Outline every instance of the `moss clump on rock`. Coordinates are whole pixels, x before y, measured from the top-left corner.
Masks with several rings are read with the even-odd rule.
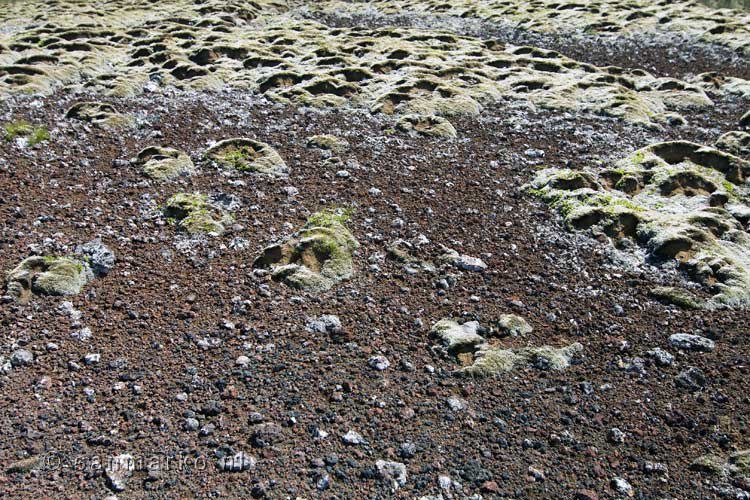
[[[312,136],[307,139],[307,148],[315,148],[328,151],[334,154],[343,154],[351,147],[347,141],[334,135],[328,134],[323,134],[321,135],[316,135]]]
[[[207,196],[199,193],[177,193],[167,200],[163,213],[168,220],[173,220],[178,227],[191,235],[208,234],[220,235],[225,232],[226,226],[232,223],[233,219],[229,213],[218,205],[211,203]]]
[[[592,172],[563,169],[544,169],[526,188],[527,192],[540,197],[563,215],[569,230],[590,230],[595,236],[606,235],[619,247],[628,247],[624,240],[629,240],[644,248],[652,262],[676,261],[689,278],[704,285],[713,298],[705,302],[706,307],[750,305],[750,238],[744,228],[749,216],[746,209],[746,201],[750,195],[750,188],[746,182],[750,175],[750,162],[713,148],[685,141],[652,144],[615,163],[614,167]]]
[[[100,126],[116,127],[128,124],[130,120],[125,116],[119,113],[115,107],[108,103],[88,101],[90,102],[79,102],[70,107],[66,113],[66,118],[72,119],[89,123]]]
[[[750,133],[742,131],[732,131],[722,135],[715,144],[717,148],[744,159],[750,160]]]
[[[684,288],[664,286],[662,287],[656,287],[650,290],[649,294],[656,299],[667,303],[676,305],[686,309],[701,309],[703,306],[703,302],[693,294]]]
[[[518,348],[505,348],[492,344],[480,333],[482,329],[477,321],[472,321],[461,324],[451,319],[442,319],[434,324],[430,332],[431,337],[439,342],[431,348],[436,353],[457,358],[465,366],[457,370],[456,374],[481,377],[497,376],[522,366],[531,366],[539,369],[562,370],[570,366],[573,357],[584,349],[581,344],[575,343],[559,348],[547,345]],[[505,315],[495,323],[520,328],[529,332],[531,327],[519,316]],[[516,319],[520,319],[524,322],[520,323]]]
[[[541,369],[559,371],[569,367],[574,356],[583,350],[583,346],[579,343],[574,343],[567,346],[559,348],[546,345],[538,347],[529,347],[518,349],[505,349],[484,345],[475,355],[475,359],[472,365],[459,370],[460,374],[479,377],[496,376],[510,371],[519,366],[530,366]]]
[[[516,336],[525,335],[530,333],[534,330],[529,323],[523,318],[517,315],[511,314],[503,314],[497,320],[496,325],[499,331],[504,335]]]
[[[423,135],[435,137],[457,137],[457,131],[448,120],[440,116],[431,115],[427,116],[412,114],[401,117],[396,124],[396,128],[406,132],[411,132],[419,135]]]
[[[455,355],[462,353],[474,352],[480,344],[484,344],[486,340],[478,332],[480,324],[476,321],[472,321],[461,324],[455,321],[448,319],[442,319],[433,325],[431,331],[431,335],[438,340],[440,349],[448,354]]]
[[[78,294],[89,281],[93,278],[93,274],[87,262],[70,257],[34,256],[23,260],[20,264],[7,273],[7,288],[6,295],[9,299],[23,302],[28,300],[31,294],[44,295],[61,295],[65,296]]]
[[[233,138],[220,141],[205,152],[207,158],[223,166],[242,172],[250,171],[280,177],[288,175],[289,169],[278,153],[269,145],[263,142],[245,138]]]
[[[20,121],[6,124],[3,128],[5,140],[10,141],[16,140],[18,138],[25,138],[28,145],[33,146],[50,139],[50,134],[46,127],[36,127],[26,122]]]
[[[341,281],[349,278],[354,274],[353,253],[360,245],[345,225],[349,217],[346,211],[330,210],[316,213],[311,216],[304,227],[285,242],[267,247],[255,261],[253,268],[271,268],[273,279],[284,283],[293,288],[313,292],[322,292],[328,290]]]
[[[195,167],[189,156],[184,152],[176,149],[156,146],[152,146],[144,149],[131,161],[141,167],[144,174],[148,177],[157,180],[172,180],[184,176],[188,176],[195,173]]]
[[[690,469],[696,471],[718,476],[731,477],[742,477],[750,474],[750,450],[740,450],[730,454],[726,459],[716,455],[710,454],[701,456],[695,459],[690,465]]]

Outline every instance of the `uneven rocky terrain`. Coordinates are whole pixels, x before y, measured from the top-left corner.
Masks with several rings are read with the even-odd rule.
[[[750,11],[697,3],[600,0],[594,2],[377,0],[371,2],[235,0],[0,1],[0,266],[5,276],[0,293],[0,498],[360,498],[749,499],[750,472]]]

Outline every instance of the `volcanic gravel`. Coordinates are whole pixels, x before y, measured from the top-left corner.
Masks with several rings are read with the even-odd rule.
[[[0,102],[2,122],[24,120],[48,127],[52,140],[32,148],[0,142],[0,267],[6,271],[32,253],[61,255],[98,236],[116,253],[116,267],[106,276],[93,280],[79,296],[34,298],[30,303],[0,305],[1,351],[5,357],[22,348],[34,357],[0,376],[0,459],[5,467],[38,456],[44,465],[30,471],[5,470],[0,476],[1,498],[263,498],[411,498],[442,494],[444,498],[720,498],[720,483],[688,468],[696,457],[748,449],[750,314],[744,310],[685,310],[658,302],[647,294],[654,286],[684,284],[684,276],[664,263],[635,261],[586,234],[568,233],[557,213],[521,189],[540,167],[609,162],[656,141],[682,139],[709,144],[735,127],[747,104],[717,94],[713,110],[686,112],[687,125],[659,132],[596,116],[536,110],[521,102],[499,104],[476,117],[452,119],[458,139],[426,138],[393,132],[390,118],[355,109],[316,111],[276,104],[257,96],[228,91],[192,93],[171,91],[134,98],[108,98],[121,112],[136,115],[137,126],[124,134],[64,119],[69,105],[102,97],[61,93],[45,98],[11,96]],[[288,288],[251,268],[263,247],[295,232],[314,211],[333,206],[354,208],[349,227],[362,246],[355,252],[356,275],[328,292],[313,295]],[[496,378],[468,379],[452,373],[460,364],[431,350],[430,325],[446,316],[487,325],[503,313],[519,314],[534,328],[530,335],[504,340],[506,346],[583,344],[582,355],[562,372],[523,367]],[[127,160],[156,142],[187,151],[197,164],[209,142],[237,136],[253,137],[272,145],[292,170],[287,180],[248,174],[231,176],[204,163],[195,176],[165,183],[149,182]],[[572,41],[543,45],[591,62],[641,66],[665,76],[712,70],[748,77],[748,70],[684,45],[679,69],[660,45],[618,44],[615,56],[597,44],[576,46]],[[234,229],[220,237],[189,238],[164,221],[157,209],[177,191],[232,195],[240,201]],[[377,259],[395,239],[414,241],[422,234],[429,241],[420,257],[437,262],[441,244],[486,262],[485,272],[465,272],[450,268],[410,273],[398,261]],[[352,146],[338,165],[305,144],[313,134],[336,134]],[[128,453],[138,464],[121,493],[104,469],[108,459]],[[668,339],[676,333],[698,334],[716,342],[711,352],[679,351]],[[335,334],[305,328],[323,315],[338,315],[342,327]],[[658,347],[673,354],[674,363],[663,367],[646,354]],[[685,390],[685,371],[698,369],[703,379],[699,390]],[[406,481],[383,479],[400,471],[380,460],[404,464]],[[77,339],[87,327],[92,338]]]

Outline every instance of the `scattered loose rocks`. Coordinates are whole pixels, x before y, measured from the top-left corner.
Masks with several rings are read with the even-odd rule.
[[[257,2],[112,0],[96,11],[84,2],[0,2],[0,258],[6,280],[0,315],[0,374],[4,497],[26,497],[241,498],[420,498],[426,500],[510,498],[746,498],[750,489],[746,430],[747,398],[750,178],[747,105],[750,74],[746,63],[749,15],[692,3],[471,1]],[[57,457],[86,467],[56,466]]]

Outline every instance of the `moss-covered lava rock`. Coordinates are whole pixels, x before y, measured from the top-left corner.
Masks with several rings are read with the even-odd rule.
[[[350,146],[346,140],[330,134],[313,135],[307,139],[307,147],[312,148],[316,148],[321,150],[328,151],[333,154],[341,154],[346,152]]]
[[[583,345],[575,343],[559,348],[547,345],[537,347],[505,348],[491,342],[481,333],[485,331],[476,320],[461,324],[451,319],[442,319],[433,325],[429,335],[438,342],[432,348],[433,352],[456,358],[464,366],[457,370],[455,374],[482,377],[497,376],[519,367],[528,366],[540,369],[562,370],[568,367],[575,355],[583,350]],[[504,314],[498,324],[503,324],[507,327],[516,327],[522,331],[530,332],[531,328],[521,317]],[[523,323],[517,322],[519,318]]]
[[[744,159],[750,160],[750,133],[742,131],[731,131],[724,134],[719,138],[715,144],[717,148]]]
[[[245,138],[234,138],[220,141],[206,151],[206,157],[225,167],[231,168],[243,172],[248,171],[261,173],[277,177],[283,177],[289,173],[289,169],[284,161],[276,151],[266,143]]]
[[[528,192],[538,196],[560,212],[571,230],[587,230],[607,236],[619,247],[627,238],[645,249],[650,259],[655,262],[676,260],[679,267],[693,280],[703,285],[712,296],[705,306],[750,306],[750,237],[746,230],[750,215],[747,209],[750,191],[746,181],[750,175],[750,162],[713,148],[685,141],[656,143],[637,151],[610,167],[593,171],[578,171],[567,169],[547,169],[540,171],[532,183],[526,186]]]
[[[448,354],[455,355],[462,353],[472,353],[482,344],[486,342],[485,338],[479,334],[480,324],[476,321],[472,321],[461,324],[453,320],[447,319],[442,319],[433,325],[431,331],[431,335],[438,340],[438,345],[441,350]]]
[[[703,307],[703,303],[702,300],[689,291],[683,288],[664,286],[656,287],[650,290],[649,294],[656,299],[669,304],[673,304],[686,309],[699,309]]]
[[[138,153],[138,155],[131,161],[136,165],[141,167],[143,172],[147,177],[158,180],[172,180],[184,176],[188,176],[195,173],[195,167],[189,156],[184,152],[176,149],[156,146],[149,146]]]
[[[179,228],[192,235],[205,234],[221,235],[233,221],[233,217],[222,207],[211,202],[206,195],[198,193],[177,193],[168,199],[164,208],[163,213],[168,222],[176,224]]]
[[[476,352],[474,361],[471,365],[461,369],[458,373],[465,375],[482,377],[495,376],[511,371],[518,367],[528,366],[540,369],[560,371],[569,367],[574,356],[583,350],[583,346],[579,343],[574,343],[560,348],[546,345],[538,347],[526,347],[518,349],[507,349],[485,345]]]
[[[728,477],[742,477],[750,475],[750,450],[740,450],[730,454],[726,459],[716,455],[711,454],[698,457],[691,463],[690,468],[695,471],[702,472],[707,474]]]
[[[431,115],[427,116],[412,114],[401,117],[396,124],[396,128],[407,132],[411,132],[422,135],[437,137],[456,137],[457,133],[452,124],[446,119],[440,116]]]
[[[119,113],[114,106],[108,103],[98,102],[79,102],[70,107],[66,113],[65,117],[67,118],[90,123],[95,125],[116,127],[125,125],[129,123],[128,117]]]
[[[7,273],[7,281],[6,298],[23,302],[28,300],[31,294],[42,295],[62,295],[66,296],[79,294],[83,288],[94,276],[89,266],[85,261],[69,257],[35,256],[25,259],[17,266]]]
[[[272,269],[273,280],[282,282],[293,288],[313,292],[322,292],[328,290],[341,281],[349,278],[354,274],[353,253],[360,245],[345,225],[349,216],[342,211],[328,210],[313,214],[302,229],[285,242],[267,247],[255,261],[252,267]]]

